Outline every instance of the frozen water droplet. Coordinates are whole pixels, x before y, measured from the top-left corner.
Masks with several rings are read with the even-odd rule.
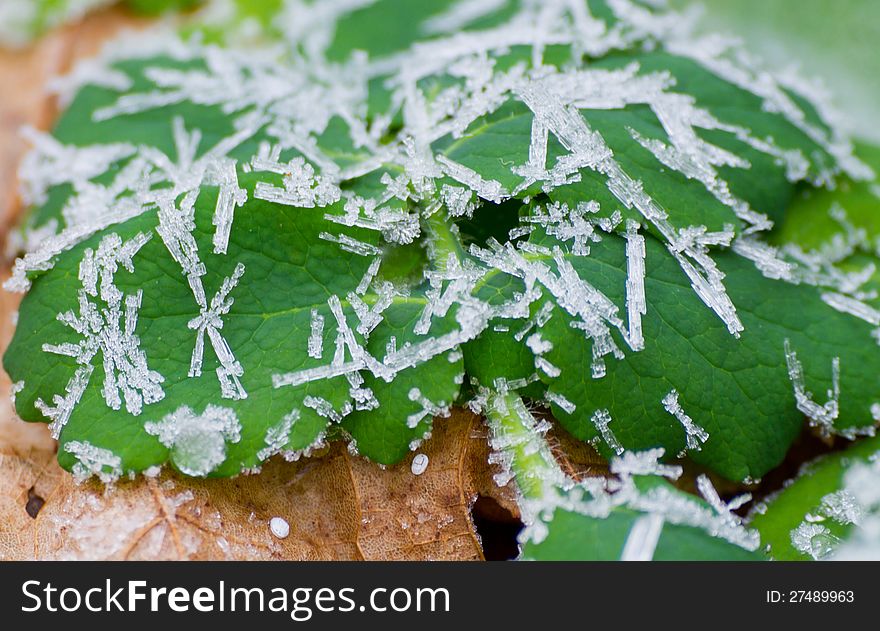
[[[427,468],[429,461],[429,459],[427,455],[420,453],[413,458],[411,466],[411,470],[414,475],[420,475],[424,473]]]
[[[286,520],[280,517],[272,517],[269,522],[269,527],[271,532],[276,538],[283,539],[288,538],[290,531],[290,525]]]

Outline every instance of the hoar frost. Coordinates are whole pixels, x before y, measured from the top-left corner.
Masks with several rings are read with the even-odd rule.
[[[241,437],[241,425],[233,409],[209,404],[201,414],[194,412],[190,407],[184,406],[167,415],[160,421],[146,423],[144,427],[149,434],[156,436],[161,443],[170,449],[171,460],[182,472],[192,476],[203,477],[209,474],[225,461],[227,443],[238,443]]]
[[[754,165],[705,139],[707,131],[726,134],[784,167],[788,178],[830,180],[831,171],[810,176],[807,157],[749,129],[720,120],[682,90],[671,73],[646,71],[635,62],[616,69],[547,62],[549,46],[571,47],[573,58],[600,57],[614,50],[661,47],[685,56],[759,97],[767,112],[777,112],[831,155],[854,177],[864,174],[841,140],[809,123],[794,98],[768,75],[735,65],[716,46],[696,45],[669,15],[655,15],[626,0],[610,2],[613,24],[591,14],[588,6],[561,0],[526,4],[500,24],[477,32],[462,29],[501,8],[501,2],[460,1],[420,25],[433,38],[384,59],[357,54],[338,64],[325,61],[338,18],[368,2],[356,2],[286,3],[277,20],[295,62],[272,51],[229,50],[173,40],[129,55],[204,62],[191,66],[146,62],[144,92],[132,92],[131,78],[111,65],[119,56],[81,66],[56,86],[67,99],[84,83],[126,92],[93,114],[96,123],[183,103],[221,109],[233,130],[212,147],[202,147],[202,134],[178,117],[171,121],[174,158],[152,146],[123,143],[73,147],[38,132],[27,132],[34,147],[24,170],[25,200],[38,205],[59,185],[72,190],[61,212],[62,226],[34,226],[50,234],[18,260],[7,287],[22,291],[78,244],[101,233],[98,250],[86,250],[79,269],[78,313],[64,312],[58,319],[82,338],[79,343],[45,344],[44,350],[76,359],[77,367],[52,406],[38,400],[57,437],[91,383],[98,353],[104,362],[102,396],[108,407],[144,417],[165,395],[162,383],[182,376],[151,371],[136,332],[143,293],[124,294],[113,283],[119,266],[132,273],[132,258],[151,236],[142,233],[125,242],[106,230],[149,212],[157,216],[156,231],[193,297],[188,327],[196,336],[186,376],[197,380],[203,372],[206,336],[219,366],[215,369],[225,407],[208,404],[200,414],[185,404],[144,427],[167,448],[177,469],[194,476],[208,476],[227,459],[227,446],[241,439],[238,401],[245,399],[244,366],[226,340],[234,294],[250,282],[243,263],[219,258],[240,250],[236,237],[251,218],[245,205],[257,200],[321,214],[327,225],[317,238],[370,265],[357,285],[304,307],[308,322],[295,346],[305,361],[273,368],[272,388],[296,389],[301,407],[269,421],[255,457],[261,462],[285,450],[293,427],[307,410],[336,424],[355,411],[391,414],[367,384],[368,377],[391,384],[400,374],[443,355],[458,363],[464,346],[490,328],[526,346],[534,361],[534,375],[497,379],[474,405],[521,425],[513,434],[493,423],[492,444],[499,485],[515,478],[518,458],[539,454],[540,469],[517,478],[526,527],[521,540],[540,542],[556,509],[603,518],[620,506],[640,512],[627,537],[621,558],[652,559],[665,524],[691,525],[753,551],[757,538],[733,512],[745,499],[723,502],[706,477],[697,478],[704,503],[663,487],[641,490],[639,476],[679,477],[681,468],[660,462],[663,451],[626,452],[608,409],[579,408],[551,383],[566,371],[583,369],[550,361],[563,347],[546,326],[551,317],[564,317],[590,347],[587,370],[592,379],[604,379],[611,364],[654,343],[642,330],[650,315],[646,240],[657,238],[681,270],[695,294],[735,338],[745,329],[713,254],[727,248],[773,279],[830,286],[821,298],[831,307],[880,327],[880,315],[859,292],[865,275],[845,275],[799,251],[771,248],[758,238],[771,221],[734,192],[722,174]],[[588,112],[632,109],[652,111],[663,139],[624,129],[633,147],[706,192],[728,214],[714,227],[691,225],[659,202],[649,185],[627,170]],[[505,398],[539,380],[549,382],[543,398],[565,414],[585,414],[611,452],[615,480],[575,483],[562,473],[544,440],[549,424],[534,417],[524,403]],[[530,116],[527,151],[497,175],[437,147],[468,138],[473,128],[513,104]],[[516,195],[530,206],[506,241],[449,248],[447,241],[458,239],[456,219],[477,220]],[[839,359],[832,360],[828,402],[818,404],[807,391],[801,361],[787,339],[783,350],[796,405],[823,433],[833,433],[839,405]],[[578,265],[605,239],[623,239],[626,278],[617,297]],[[390,248],[416,243],[425,248],[424,295],[382,280]],[[65,448],[76,457],[75,475],[110,479],[122,472],[119,458],[84,441],[70,441]],[[408,413],[398,419],[411,428],[448,413],[450,401],[433,401],[416,385],[407,384]],[[698,451],[710,436],[686,411],[673,387],[659,403],[682,428],[687,449]],[[596,175],[617,207],[587,199],[568,205],[552,198],[554,191]],[[195,208],[207,186],[216,192],[207,252],[199,252]],[[380,345],[373,338],[398,306],[422,301],[422,311]],[[501,271],[522,285],[511,299],[493,303],[476,295]],[[826,554],[827,534],[814,522],[791,536],[812,557]],[[862,517],[847,494],[825,497],[824,517],[855,522]],[[369,86],[379,79],[398,111],[368,117]],[[305,388],[337,378],[348,398],[341,405]],[[340,120],[354,150],[348,154],[322,142]],[[281,539],[290,532],[286,520],[272,518],[269,530]],[[428,456],[417,454],[410,465],[414,475],[424,473]],[[427,93],[428,78],[449,77],[449,86]],[[520,47],[530,54],[508,65],[497,62]],[[260,141],[253,157],[238,155],[255,138]],[[859,236],[852,233],[840,252],[856,247]],[[451,237],[431,226],[438,221],[450,229]],[[210,300],[204,287],[220,283]],[[257,180],[250,190],[243,175]]]
[[[133,258],[151,237],[143,232],[125,242],[113,232],[102,239],[96,251],[87,248],[79,269],[79,277],[82,287],[78,292],[79,314],[70,311],[59,314],[57,319],[83,338],[78,343],[44,344],[43,351],[73,357],[79,365],[69,382],[64,396],[56,395],[53,399],[54,406],[50,406],[38,399],[36,406],[52,421],[50,429],[55,439],[59,436],[87,386],[94,370],[93,359],[100,353],[103,365],[104,381],[102,391],[106,404],[117,411],[124,404],[129,414],[140,415],[144,405],[160,401],[165,394],[161,386],[164,380],[160,374],[148,368],[146,355],[135,332],[142,299],[142,290],[127,296],[114,284],[114,278],[120,266],[133,274]]]
[[[693,419],[686,414],[679,401],[679,394],[674,388],[662,400],[663,405],[667,412],[675,417],[681,424],[685,431],[686,437],[686,445],[687,449],[700,451],[701,447],[701,443],[705,443],[709,439],[709,434],[700,426],[694,423]]]
[[[74,478],[77,482],[82,482],[93,476],[97,477],[101,482],[108,484],[117,480],[122,474],[122,459],[109,450],[97,447],[86,441],[71,441],[64,444],[64,451],[73,455],[77,461],[74,465],[72,471]]]

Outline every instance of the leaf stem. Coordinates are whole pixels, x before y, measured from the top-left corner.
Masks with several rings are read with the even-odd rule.
[[[445,218],[442,209],[438,209],[423,219],[429,236],[428,245],[428,255],[436,268],[445,269],[451,253],[458,261],[462,261],[467,255],[459,237],[457,229]]]
[[[567,484],[567,478],[557,463],[545,438],[546,425],[536,420],[517,394],[492,392],[488,398],[486,415],[490,429],[493,449],[504,454],[504,463],[509,469],[523,498],[528,501],[539,501],[547,497],[549,493],[557,494],[552,489],[564,488]],[[526,507],[521,505],[521,509],[526,513]]]

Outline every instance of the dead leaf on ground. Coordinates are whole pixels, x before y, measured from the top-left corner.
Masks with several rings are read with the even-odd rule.
[[[259,474],[224,480],[193,480],[169,471],[154,479],[140,477],[106,489],[96,482],[79,485],[56,464],[54,451],[0,444],[0,559],[279,559],[300,560],[329,559],[474,560],[483,558],[470,510],[478,495],[489,496],[513,514],[516,510],[512,489],[497,487],[492,478],[484,426],[478,416],[459,410],[448,419],[438,421],[433,437],[419,450],[430,458],[426,472],[417,476],[410,471],[411,458],[387,470],[350,453],[338,442],[325,455],[288,463],[276,458]],[[281,540],[271,534],[268,524],[272,517],[281,517],[290,524],[290,536]],[[25,508],[36,497],[44,501],[33,518]]]

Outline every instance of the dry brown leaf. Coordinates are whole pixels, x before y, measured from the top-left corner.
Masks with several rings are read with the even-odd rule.
[[[512,490],[495,486],[489,464],[485,431],[480,419],[467,411],[457,411],[448,419],[438,421],[433,437],[419,450],[430,458],[426,472],[417,476],[410,471],[411,458],[387,470],[348,453],[344,445],[336,444],[324,455],[290,463],[273,459],[260,474],[225,480],[193,480],[169,471],[154,479],[141,477],[106,488],[96,482],[77,485],[57,464],[52,450],[0,444],[0,559],[390,559],[423,560],[443,559],[474,560],[483,558],[470,510],[478,495],[490,496],[509,511],[516,511]],[[271,535],[268,524],[271,517],[281,517],[291,525],[290,536],[281,540]],[[34,518],[26,510],[30,499],[32,509],[40,507]]]

